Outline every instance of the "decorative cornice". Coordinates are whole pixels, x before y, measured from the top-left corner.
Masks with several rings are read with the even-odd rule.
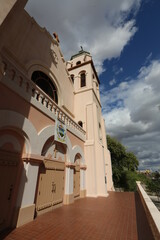
[[[65,165],[65,166],[69,168],[74,169],[79,166],[75,163],[66,162]],[[80,167],[79,165],[80,169],[85,170],[87,169],[87,166],[85,165],[80,165]]]
[[[85,170],[87,169],[87,165],[80,165],[80,169]]]
[[[30,162],[39,164],[39,165],[43,162],[44,158],[45,157],[33,154],[23,154],[22,156],[22,160],[25,162]]]
[[[69,168],[73,169],[77,166],[76,165],[75,163],[66,162],[65,165],[68,169]]]

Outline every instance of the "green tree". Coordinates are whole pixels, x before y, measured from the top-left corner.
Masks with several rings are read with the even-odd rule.
[[[138,169],[139,162],[138,161],[135,155],[133,154],[135,153],[130,152],[126,152],[126,155],[124,160],[124,164],[125,166],[128,170],[129,171],[134,171]]]
[[[136,183],[136,182],[138,178],[137,172],[128,170],[127,171],[123,171],[122,178],[122,185],[125,191],[136,191],[137,188]]]
[[[150,181],[151,180],[148,174],[147,175],[144,173],[137,173],[137,181],[139,181],[145,185],[147,185]]]
[[[112,167],[113,175],[113,179],[115,187],[120,187],[127,191],[135,191],[136,187],[136,180],[138,180],[138,176],[136,172],[136,171],[138,168],[139,163],[135,155],[131,152],[127,152],[126,148],[116,139],[111,137],[108,134],[107,136],[107,140],[108,148],[111,154]]]
[[[107,140],[108,148],[111,154],[112,167],[113,177],[114,185],[117,187],[121,187],[120,185],[124,165],[125,153],[126,151],[124,146],[114,138],[111,138],[108,134],[107,136]]]
[[[155,194],[158,198],[159,201],[160,199],[160,174],[157,170],[156,172],[153,172],[151,176],[150,181],[147,182],[146,187],[147,185],[147,190],[153,194]]]

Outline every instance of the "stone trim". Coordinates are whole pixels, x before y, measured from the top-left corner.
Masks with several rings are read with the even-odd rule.
[[[63,203],[64,205],[68,205],[74,202],[74,195],[72,194],[65,194],[64,197]]]
[[[43,161],[44,159],[45,158],[39,155],[33,154],[23,154],[22,156],[22,160],[25,162],[29,162],[41,164]]]
[[[86,196],[86,189],[82,190],[80,190],[80,198],[85,198]]]
[[[74,169],[76,166],[76,164],[75,163],[67,162],[66,161],[65,166],[68,168]]]
[[[35,204],[32,205],[23,207],[19,209],[18,219],[17,222],[16,227],[19,227],[27,223],[32,221],[34,219],[35,205]]]
[[[87,169],[87,165],[80,165],[80,169],[82,170],[86,170]]]

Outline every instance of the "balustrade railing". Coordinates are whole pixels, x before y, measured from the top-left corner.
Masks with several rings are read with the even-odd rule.
[[[158,209],[154,204],[150,198],[141,185],[141,183],[137,181],[137,189],[141,199],[143,205],[148,219],[150,225],[152,230],[153,235],[155,240],[159,240],[160,238],[160,213]]]
[[[18,92],[24,93],[24,97],[27,93],[28,97],[28,100],[32,98],[34,99],[42,105],[49,111],[58,119],[64,123],[64,124],[70,128],[74,129],[76,131],[84,137],[86,133],[81,127],[52,100],[49,96],[45,93],[33,82],[25,76],[19,71],[10,63],[6,61],[6,62],[1,63],[4,65],[2,66],[3,72],[3,77],[4,81],[9,81],[13,83],[20,88]]]

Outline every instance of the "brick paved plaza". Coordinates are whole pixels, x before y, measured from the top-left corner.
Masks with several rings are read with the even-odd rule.
[[[10,232],[0,235],[0,239],[13,240],[26,240],[24,239],[33,240],[97,240],[150,240],[154,239],[147,221],[138,193],[122,193],[110,192],[109,197],[105,198],[86,198],[77,200],[74,204],[58,208],[51,212],[41,215],[32,222]]]

